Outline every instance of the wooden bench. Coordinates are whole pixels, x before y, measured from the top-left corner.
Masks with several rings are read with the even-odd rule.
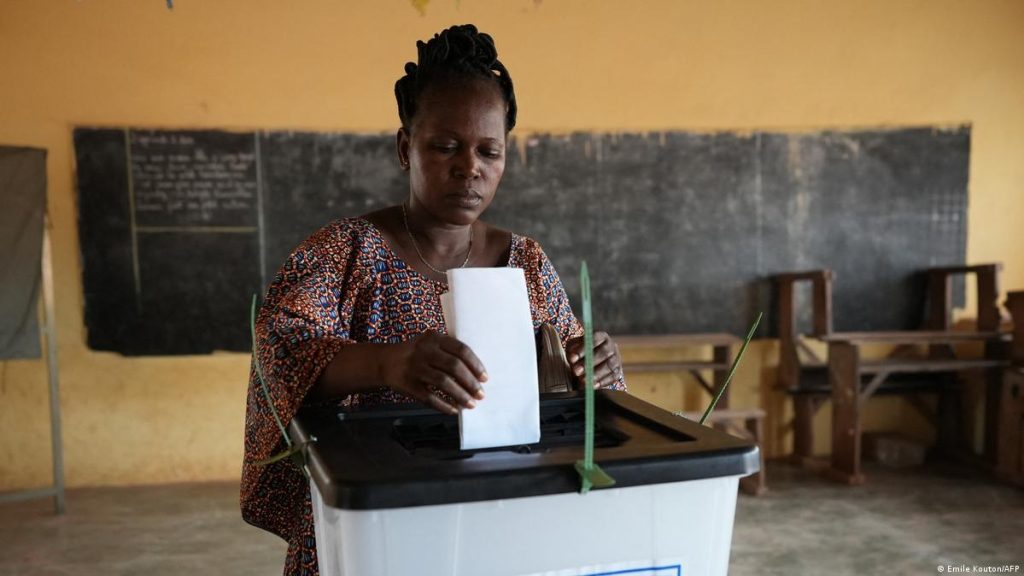
[[[742,343],[742,339],[727,333],[706,333],[700,334],[655,335],[631,335],[615,336],[614,340],[623,358],[623,367],[626,372],[633,373],[668,372],[684,371],[688,373],[713,397],[724,383],[732,363],[734,346]],[[668,352],[684,349],[703,348],[710,347],[712,353],[710,358],[699,360],[663,360],[636,362],[626,360],[630,352],[638,350]],[[719,403],[719,407],[727,408],[729,404],[729,393],[727,389]],[[708,371],[713,374],[710,383],[703,374]]]
[[[623,357],[623,368],[626,373],[687,372],[709,395],[709,402],[724,384],[733,360],[733,348],[742,343],[742,339],[727,333],[706,333],[702,334],[658,335],[630,335],[613,337]],[[764,426],[765,412],[760,409],[729,409],[729,389],[725,390],[715,410],[709,417],[709,424],[738,436],[751,439],[758,443],[761,455],[761,471],[740,480],[740,488],[747,494],[760,495],[766,492],[766,473],[764,467]],[[626,359],[631,351],[654,351],[665,352],[695,348],[710,348],[712,357],[694,360],[661,360],[637,362]],[[703,413],[689,412],[676,413],[695,421],[700,419]],[[704,375],[710,371],[712,376],[710,382]]]
[[[927,271],[928,291],[927,317],[922,330],[882,332],[834,332],[832,326],[832,271],[820,270],[782,274],[775,277],[779,293],[778,321],[781,352],[778,383],[792,395],[794,404],[794,458],[804,464],[813,458],[813,416],[826,399],[832,399],[833,429],[830,475],[849,484],[865,481],[860,467],[861,429],[861,411],[874,394],[905,394],[938,393],[940,399],[937,414],[933,414],[920,399],[910,401],[912,405],[938,424],[940,444],[951,446],[963,435],[959,433],[957,374],[965,370],[985,370],[987,378],[986,454],[994,453],[996,440],[994,415],[998,400],[998,372],[1004,361],[1000,356],[998,285],[999,263],[986,265],[936,268]],[[978,290],[977,331],[951,331],[952,276],[976,274]],[[796,332],[795,285],[801,282],[810,282],[812,291],[812,337],[826,343],[828,352],[826,361],[818,357]],[[882,360],[861,360],[860,347],[866,344],[886,344],[894,347],[893,357]],[[955,345],[965,342],[982,342],[986,354],[981,359],[965,359],[957,356]],[[920,346],[927,347],[924,355],[913,353]]]
[[[956,442],[958,420],[955,411],[959,404],[944,398],[957,393],[949,379],[957,373],[969,370],[999,371],[1006,362],[993,358],[970,359],[932,357],[889,359],[877,361],[861,360],[860,347],[865,344],[879,343],[894,344],[925,344],[931,347],[939,345],[945,346],[963,342],[988,342],[999,338],[998,333],[964,332],[907,332],[902,333],[836,333],[827,337],[829,383],[831,390],[833,421],[831,466],[830,475],[838,480],[853,484],[863,483],[864,479],[861,469],[861,415],[869,399],[892,378],[894,392],[907,394],[932,391],[941,394],[939,411],[933,417],[939,429],[940,441],[948,446]],[[934,388],[929,390],[927,376],[942,376],[935,381]],[[990,411],[986,420],[994,420]],[[910,376],[901,381],[897,376]]]

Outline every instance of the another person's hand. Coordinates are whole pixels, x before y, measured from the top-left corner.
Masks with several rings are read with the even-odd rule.
[[[482,363],[469,347],[455,338],[432,331],[428,331],[411,340],[396,345],[388,363],[383,369],[386,385],[444,413],[455,414],[462,408],[474,408],[476,400],[482,400],[484,395],[481,383],[488,379]],[[451,403],[442,398],[438,392],[446,394]]]
[[[599,331],[594,333],[594,378],[595,388],[609,388],[618,382],[622,368],[618,347],[607,333]],[[582,389],[585,383],[585,359],[582,353],[584,346],[584,337],[579,337],[569,340],[567,347],[567,356],[570,366]]]

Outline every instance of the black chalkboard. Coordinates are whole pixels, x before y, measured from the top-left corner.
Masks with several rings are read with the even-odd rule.
[[[249,347],[248,311],[252,293],[261,292],[258,184],[254,135],[214,132],[164,132],[104,129],[75,131],[80,238],[82,251],[87,337],[90,348],[139,355],[206,353],[216,349],[245,350]]]
[[[835,270],[835,326],[841,330],[915,328],[921,321],[924,267],[964,263],[970,128],[794,133],[686,133],[535,135],[512,140],[505,178],[485,219],[540,241],[560,272],[572,299],[577,302],[579,261],[586,259],[591,267],[597,321],[602,328],[614,333],[743,332],[758,310],[771,311],[770,274],[826,266]],[[75,131],[86,320],[91,348],[134,354],[167,354],[249,349],[247,307],[252,293],[262,291],[293,247],[329,219],[358,215],[402,200],[407,194],[405,175],[396,167],[394,135],[279,132],[163,131],[83,128]]]

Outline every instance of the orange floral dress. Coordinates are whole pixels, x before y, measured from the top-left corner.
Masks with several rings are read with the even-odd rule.
[[[256,322],[257,350],[264,379],[283,424],[287,426],[324,368],[344,345],[357,342],[400,343],[428,330],[445,331],[439,297],[448,287],[442,282],[429,279],[410,267],[391,250],[376,227],[363,217],[335,221],[312,235],[293,252],[270,285]],[[249,379],[241,492],[241,513],[246,522],[278,535],[289,543],[284,575],[318,575],[317,560],[309,486],[303,474],[287,459],[262,467],[251,464],[281,451],[284,441],[253,369]],[[536,240],[513,234],[508,266],[524,269],[534,328],[546,322],[557,328],[564,346],[569,339],[582,334],[582,327],[574,315],[556,271]],[[343,406],[370,405],[414,401],[408,397],[384,387],[372,392],[352,395],[339,401]],[[616,388],[625,389],[621,379]]]

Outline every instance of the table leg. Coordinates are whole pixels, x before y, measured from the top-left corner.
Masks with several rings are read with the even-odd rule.
[[[814,457],[813,437],[814,439],[813,424],[814,416],[820,406],[820,401],[818,397],[810,394],[799,394],[792,396],[794,412],[793,425],[793,461],[802,466],[808,465]]]
[[[1003,370],[999,368],[984,369],[983,375],[985,386],[985,414],[984,441],[983,445],[984,451],[983,457],[988,464],[995,466],[1001,440],[999,436],[1000,404],[1001,404]],[[985,348],[985,357],[991,359],[1005,359],[1005,354],[1001,347],[1001,343],[987,342]]]
[[[727,366],[731,366],[732,360],[732,353],[731,346],[727,345],[713,346],[713,362]],[[717,393],[725,383],[728,376],[728,368],[714,370],[713,375],[714,388]],[[728,408],[729,402],[730,391],[727,389],[719,401],[718,406],[722,408]]]
[[[832,439],[831,469],[829,475],[840,481],[851,484],[860,484],[865,481],[860,468],[861,444],[861,428],[859,392],[859,350],[857,346],[848,342],[831,342],[828,351],[829,379],[832,391],[833,430]]]
[[[939,453],[945,456],[954,457],[962,455],[970,450],[964,432],[962,413],[963,408],[963,387],[958,385],[959,375],[936,375],[937,378],[942,380],[943,386],[940,392],[937,405],[936,422],[937,433],[936,448]]]

